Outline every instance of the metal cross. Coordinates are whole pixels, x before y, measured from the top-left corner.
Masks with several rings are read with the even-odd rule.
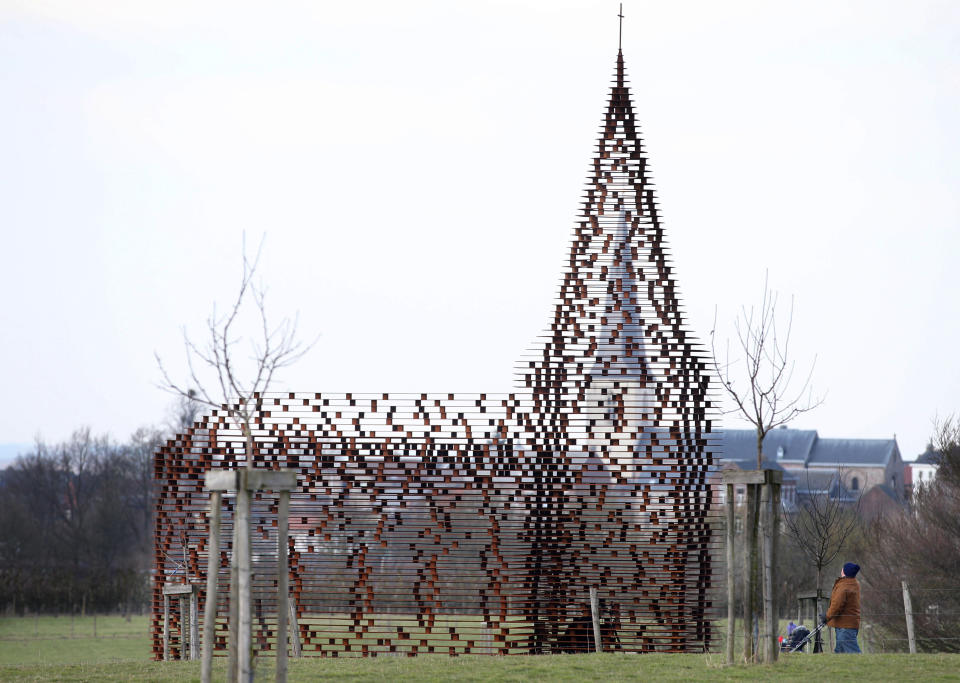
[[[618,50],[622,49],[622,23],[624,16],[622,13],[622,3],[620,3],[620,10],[618,15],[619,19],[619,29],[618,46]]]

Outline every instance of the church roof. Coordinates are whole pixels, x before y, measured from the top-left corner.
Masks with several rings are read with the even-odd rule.
[[[765,459],[777,462],[805,462],[818,437],[816,430],[799,430],[780,428],[768,432],[763,443],[763,455]],[[722,459],[726,460],[756,462],[756,432],[752,430],[723,430],[720,444]]]
[[[763,458],[786,465],[821,466],[886,466],[891,459],[900,455],[896,439],[863,439],[821,438],[816,430],[797,430],[785,428],[780,428],[769,431],[763,442]],[[722,430],[720,442],[721,460],[735,462],[743,469],[754,469],[756,461],[756,433],[752,430]],[[740,464],[746,462],[754,463],[752,467]]]
[[[922,454],[918,455],[912,464],[939,465],[940,463],[941,455],[938,451],[934,450],[932,444],[928,444],[926,449]]]
[[[808,465],[886,466],[895,456],[899,457],[899,450],[895,439],[840,439],[836,438],[826,439],[820,438],[816,443],[807,462]]]

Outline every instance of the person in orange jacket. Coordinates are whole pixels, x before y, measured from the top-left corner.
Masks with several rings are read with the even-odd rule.
[[[835,653],[860,653],[857,637],[860,624],[860,585],[855,577],[860,570],[860,566],[852,562],[847,562],[844,566],[832,589],[830,603],[824,619],[824,623],[834,627],[836,636]]]

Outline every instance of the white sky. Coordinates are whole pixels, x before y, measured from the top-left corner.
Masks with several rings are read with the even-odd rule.
[[[154,350],[182,369],[181,325],[199,337],[214,300],[225,304],[237,288],[242,232],[253,242],[267,234],[261,273],[274,317],[299,313],[304,338],[321,335],[312,353],[283,377],[282,388],[309,391],[510,391],[513,362],[546,325],[615,64],[617,2],[556,1],[398,2],[101,2],[0,0],[0,293],[0,443],[63,438],[81,424],[123,438],[139,425],[163,422],[171,397],[158,390]],[[816,355],[815,388],[827,394],[825,405],[793,425],[834,437],[890,437],[894,432],[908,461],[923,449],[933,417],[960,409],[960,327],[955,266],[960,245],[960,2],[625,2],[624,54],[691,325],[705,338],[717,306],[722,321],[759,296],[765,269],[782,296],[795,295],[794,354],[804,366]]]

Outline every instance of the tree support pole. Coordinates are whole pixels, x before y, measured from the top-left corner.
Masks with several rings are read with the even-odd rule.
[[[757,554],[756,550],[757,532],[757,484],[752,483],[746,485],[747,494],[744,515],[745,560],[743,578],[743,628],[744,638],[743,653],[744,661],[748,663],[754,661],[753,630],[755,609]]]
[[[735,621],[736,617],[735,604],[735,509],[734,501],[735,495],[735,485],[726,483],[726,553],[727,575],[727,616],[728,622],[727,627],[726,664],[731,666],[734,662],[735,642]]]
[[[908,588],[907,582],[904,580],[902,584],[903,599],[906,623],[909,650],[910,654],[916,654],[916,645],[911,597]]]
[[[230,561],[230,582],[228,614],[228,650],[227,683],[237,683],[238,677],[237,667],[238,609],[239,600],[238,595],[238,569],[236,551],[238,545],[237,504],[237,496],[234,496],[233,521]]]
[[[300,640],[299,627],[297,616],[296,603],[294,597],[289,597],[289,626],[291,646],[295,658],[302,658],[302,649]]]
[[[602,652],[602,637],[600,625],[599,604],[597,587],[591,586],[589,590],[590,604],[593,629],[594,643],[595,652]]]
[[[288,527],[290,494],[289,490],[281,490],[279,494],[278,511],[278,559],[277,636],[276,671],[276,683],[286,683],[287,677],[288,639],[287,614],[287,605],[289,597]]]
[[[221,532],[220,518],[222,491],[212,491],[210,497],[208,553],[206,597],[204,608],[204,625],[203,650],[201,668],[201,683],[211,683],[212,663],[213,651],[215,647],[215,627],[217,616],[217,598]]]

